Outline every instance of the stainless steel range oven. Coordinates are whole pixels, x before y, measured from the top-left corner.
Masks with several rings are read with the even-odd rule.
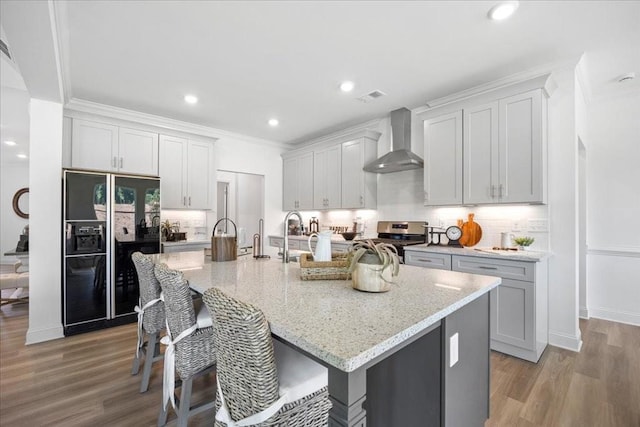
[[[377,225],[377,238],[372,239],[375,243],[382,242],[392,244],[397,250],[401,260],[403,262],[404,251],[404,247],[410,245],[422,244],[426,242],[426,234],[425,232],[427,223],[423,221],[379,221]]]

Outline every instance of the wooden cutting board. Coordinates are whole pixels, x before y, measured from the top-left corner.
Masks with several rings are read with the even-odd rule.
[[[461,228],[462,230],[462,236],[459,240],[459,243],[467,247],[476,245],[480,241],[482,237],[482,230],[479,224],[474,221],[474,214],[470,213],[468,216],[468,221],[463,223]]]

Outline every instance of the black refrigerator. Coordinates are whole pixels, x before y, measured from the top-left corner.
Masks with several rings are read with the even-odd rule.
[[[136,321],[137,316],[134,310],[139,298],[139,285],[131,254],[136,251],[148,254],[160,253],[160,178],[63,169],[63,242],[62,315],[65,336]]]

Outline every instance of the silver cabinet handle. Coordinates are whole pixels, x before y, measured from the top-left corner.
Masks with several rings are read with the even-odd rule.
[[[488,270],[498,270],[498,268],[497,267],[485,266],[478,266],[478,268]]]
[[[115,168],[117,164],[117,158],[114,156],[112,159],[112,167]]]
[[[186,197],[185,195],[183,198],[183,205],[186,206],[187,206]]]
[[[361,194],[360,199],[360,206],[364,205],[364,198]]]
[[[490,196],[491,198],[495,198],[495,185],[491,185]]]
[[[503,196],[503,184],[499,184],[499,197],[502,198]]]
[[[120,157],[120,163],[119,167],[122,168],[123,168],[123,157]]]
[[[188,205],[191,206],[191,196],[189,196],[188,199]]]
[[[429,263],[433,262],[432,260],[428,259],[420,259],[422,258],[418,259],[418,261],[422,262],[426,262]]]

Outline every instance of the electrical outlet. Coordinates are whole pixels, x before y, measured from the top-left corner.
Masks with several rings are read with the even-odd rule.
[[[449,366],[452,367],[458,362],[459,358],[459,339],[458,341],[459,336],[458,333],[456,333],[450,337],[449,354],[450,355],[449,359]]]
[[[512,231],[515,232],[520,232],[522,229],[521,222],[518,220],[517,220],[513,222],[512,227]]]

